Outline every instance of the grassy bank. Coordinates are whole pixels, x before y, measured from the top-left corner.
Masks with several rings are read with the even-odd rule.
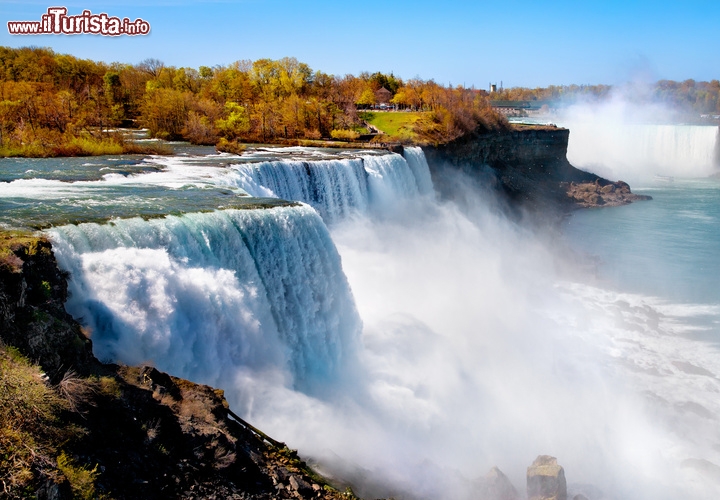
[[[414,129],[414,125],[426,114],[421,112],[393,112],[373,111],[360,113],[360,117],[368,123],[387,135],[387,139],[390,143],[394,141],[403,142],[409,141],[412,142],[417,140]]]
[[[0,157],[15,157],[38,158],[110,155],[129,154],[157,154],[162,155],[171,153],[171,149],[166,145],[158,143],[140,143],[126,140],[119,134],[99,138],[94,136],[64,136],[50,140],[38,139],[28,142],[18,143],[9,141],[0,146]]]

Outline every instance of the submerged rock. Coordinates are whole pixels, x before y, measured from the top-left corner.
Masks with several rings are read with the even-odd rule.
[[[537,457],[531,466],[527,469],[527,492],[529,500],[567,500],[567,486],[563,468],[557,462],[557,458],[546,455],[542,455]]]

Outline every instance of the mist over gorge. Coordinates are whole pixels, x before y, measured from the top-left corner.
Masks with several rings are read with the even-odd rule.
[[[712,483],[696,483],[679,464],[688,459],[713,460],[713,452],[691,436],[717,437],[700,416],[685,413],[690,400],[710,412],[716,411],[705,397],[712,388],[686,392],[704,377],[686,368],[695,365],[713,374],[715,366],[692,341],[668,333],[682,330],[694,311],[678,304],[608,288],[582,261],[568,260],[568,244],[507,216],[493,189],[480,187],[461,169],[444,171],[446,185],[441,196],[432,189],[430,171],[421,148],[406,148],[405,155],[357,153],[348,156],[297,158],[233,164],[232,155],[178,156],[150,160],[163,171],[103,179],[81,187],[102,197],[107,187],[132,191],[148,184],[164,189],[190,185],[209,193],[219,188],[261,196],[282,196],[300,200],[308,205],[184,214],[148,220],[128,219],[105,224],[60,225],[48,230],[61,266],[71,272],[69,311],[91,329],[95,352],[101,359],[154,365],[172,374],[221,387],[235,412],[315,461],[320,471],[349,482],[360,496],[406,496],[416,498],[471,498],[478,478],[498,465],[521,490],[527,465],[539,454],[553,454],[565,468],[572,492],[603,491],[601,498],[654,497],[712,491]],[[636,368],[650,366],[660,372],[681,371],[682,377],[651,377]],[[40,197],[69,196],[51,182]],[[657,406],[642,395],[649,391],[668,404]],[[5,197],[24,183],[5,183]],[[230,163],[222,168],[202,169],[201,164]],[[718,317],[710,303],[702,314]]]
[[[541,500],[715,500],[720,498],[720,100],[720,1],[696,2],[376,2],[216,2],[151,0],[112,2],[97,5],[3,2],[0,35],[0,497],[46,500],[104,499]],[[97,19],[114,25],[110,29],[86,30]]]

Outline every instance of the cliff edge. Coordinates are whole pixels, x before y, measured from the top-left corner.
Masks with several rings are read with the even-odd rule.
[[[614,182],[575,168],[566,158],[570,130],[553,127],[516,127],[509,131],[487,134],[468,134],[444,145],[423,147],[435,185],[441,193],[448,188],[446,182],[447,174],[452,171],[465,173],[504,194],[512,201],[531,209],[567,211],[578,208],[624,205],[636,201],[649,199],[651,197],[633,194],[627,184],[621,181]]]

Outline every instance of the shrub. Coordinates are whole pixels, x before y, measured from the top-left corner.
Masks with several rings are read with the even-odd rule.
[[[93,397],[97,391],[97,389],[91,380],[79,377],[74,371],[68,370],[64,375],[58,385],[58,392],[66,401],[69,409],[74,412],[82,413],[84,408],[89,405],[93,405]]]
[[[353,141],[357,139],[360,135],[359,133],[353,130],[331,130],[331,137],[338,140],[349,141]]]
[[[97,465],[92,468],[88,466],[77,466],[64,451],[57,458],[58,467],[70,483],[75,498],[86,500],[92,500],[96,498],[96,492],[95,483],[98,474]]]
[[[216,145],[216,150],[222,152],[226,152],[239,155],[246,150],[246,146],[240,143],[236,140],[230,141],[224,138],[221,138]]]
[[[5,494],[11,497],[20,496],[28,491],[41,471],[51,474],[56,445],[64,439],[65,431],[59,418],[59,414],[67,405],[45,382],[44,375],[38,366],[30,364],[16,349],[0,346],[0,451],[0,477],[3,481]]]

